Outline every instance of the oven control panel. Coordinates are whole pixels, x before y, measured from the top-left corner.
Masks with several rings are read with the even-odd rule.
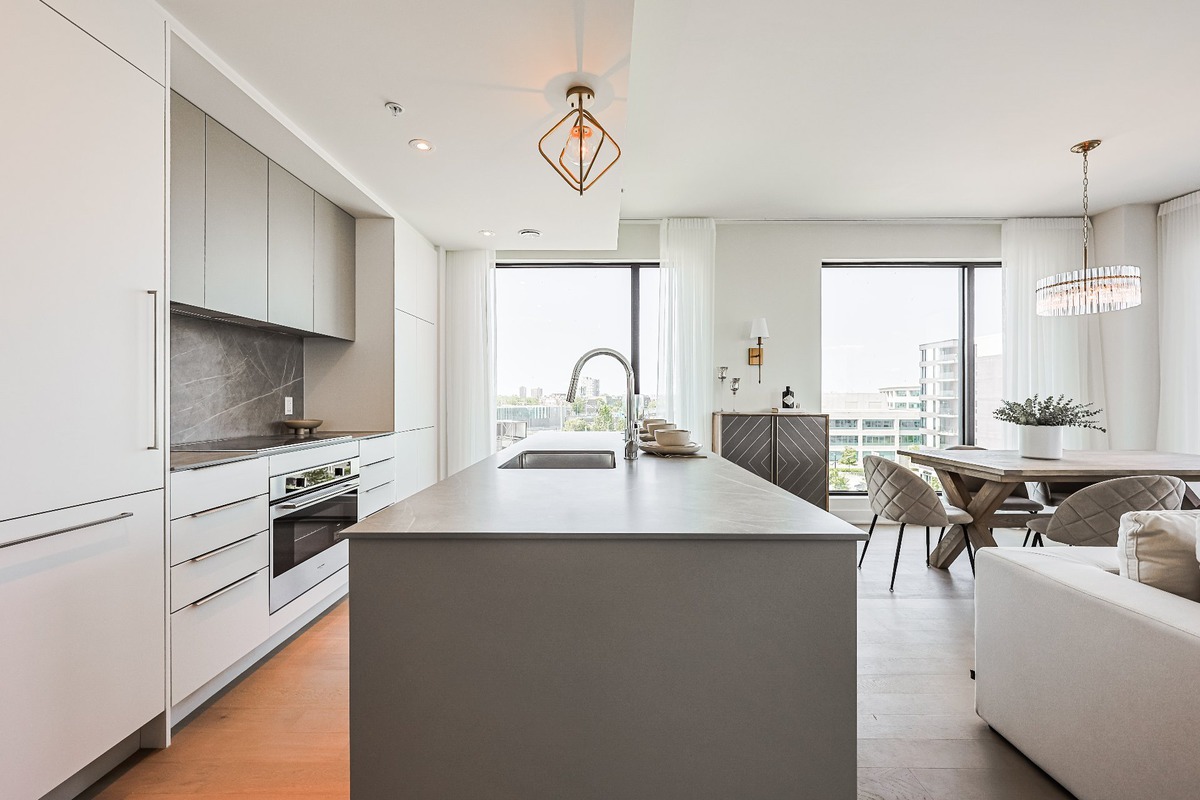
[[[353,458],[275,477],[272,482],[271,500],[301,492],[305,492],[321,486],[338,482],[359,475],[358,458]]]

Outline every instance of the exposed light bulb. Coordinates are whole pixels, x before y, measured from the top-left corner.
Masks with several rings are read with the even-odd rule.
[[[590,140],[593,134],[592,127],[584,125],[573,125],[570,130],[563,154],[564,159],[571,164],[586,171],[590,166],[595,154],[591,146]]]

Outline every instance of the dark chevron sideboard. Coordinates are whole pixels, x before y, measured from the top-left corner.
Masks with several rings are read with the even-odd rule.
[[[719,455],[822,509],[828,509],[829,417],[824,414],[730,413],[719,412],[714,414],[713,429],[713,450]]]

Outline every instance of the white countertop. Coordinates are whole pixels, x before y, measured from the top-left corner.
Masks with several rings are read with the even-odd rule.
[[[863,531],[706,450],[707,458],[665,459],[642,453],[635,462],[624,461],[622,433],[543,433],[537,434],[375,514],[345,531],[352,539],[385,536],[440,538],[459,535],[510,538],[665,538],[865,540]],[[611,450],[617,455],[616,469],[554,470],[498,469],[524,450]]]

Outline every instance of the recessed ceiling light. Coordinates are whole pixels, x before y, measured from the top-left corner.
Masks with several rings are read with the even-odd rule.
[[[487,237],[493,237],[497,234],[493,231],[484,229],[486,230],[480,230],[479,232],[482,236]]]
[[[409,145],[415,149],[422,152],[428,152],[434,149],[432,144],[426,140],[422,139],[413,139],[409,141]]]
[[[384,106],[394,117],[398,117],[405,109],[397,103],[389,101]]]
[[[540,230],[529,228],[518,230],[518,235],[524,238],[539,238],[542,234]]]

